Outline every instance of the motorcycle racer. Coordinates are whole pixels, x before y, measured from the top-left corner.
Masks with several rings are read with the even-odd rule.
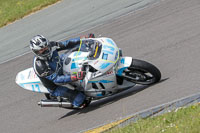
[[[42,83],[48,90],[52,96],[59,97],[67,97],[74,107],[79,107],[84,105],[85,98],[84,94],[78,91],[69,89],[69,88],[62,86],[63,85],[67,83],[83,79],[85,75],[83,71],[78,72],[76,75],[63,74],[63,57],[58,54],[59,51],[70,49],[76,47],[80,45],[80,37],[58,42],[54,41],[50,41],[43,36],[41,35],[35,35],[30,41],[30,48],[35,55],[33,65],[34,70],[36,74],[40,79]],[[89,38],[94,38],[94,34],[89,34],[88,36],[84,36],[82,37]]]

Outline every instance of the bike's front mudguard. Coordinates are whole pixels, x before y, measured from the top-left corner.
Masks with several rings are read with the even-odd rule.
[[[121,57],[118,62],[116,73],[117,76],[122,76],[123,71],[129,67],[131,66],[132,62],[132,57]]]

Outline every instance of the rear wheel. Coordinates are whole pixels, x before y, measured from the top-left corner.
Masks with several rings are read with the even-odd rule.
[[[161,74],[158,68],[151,64],[145,61],[134,59],[133,58],[131,66],[126,69],[123,73],[123,75],[125,78],[126,79],[137,84],[148,85],[153,84],[160,81],[161,77]]]

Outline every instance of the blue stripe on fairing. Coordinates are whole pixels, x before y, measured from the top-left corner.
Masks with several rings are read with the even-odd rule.
[[[85,60],[88,58],[86,57],[76,57],[78,58],[74,58],[72,61]]]
[[[115,45],[113,41],[111,39],[107,39],[107,42],[113,45],[114,46]]]
[[[32,88],[32,91],[35,92],[39,92],[40,93],[41,92],[39,84],[34,84],[37,83],[42,83],[40,82],[30,82],[28,83],[22,83],[18,84],[23,88],[25,88],[24,85],[26,84],[30,84]]]
[[[79,68],[78,66],[78,62],[77,64],[76,61],[81,60],[86,60],[88,58],[86,57],[79,57],[75,58],[72,60],[71,69],[74,69]]]
[[[123,71],[129,67],[122,67],[124,68],[120,68],[117,72],[117,74],[116,72],[117,76],[122,76]]]
[[[114,51],[116,49],[112,46],[107,45],[103,45],[103,49],[111,49],[109,50]]]
[[[76,52],[75,51],[73,56],[75,56],[73,57],[81,55],[82,52],[80,51]]]
[[[98,94],[95,96],[104,96],[102,94]]]
[[[71,69],[75,69],[78,68],[78,64],[76,63],[72,63],[71,65]]]
[[[108,67],[111,63],[104,63],[99,67],[102,69],[104,69]]]
[[[100,80],[98,81],[88,81],[88,83],[110,83],[115,81],[104,80]]]
[[[29,84],[40,83],[42,82],[39,81],[35,82],[30,82],[24,83],[20,83],[20,85]]]

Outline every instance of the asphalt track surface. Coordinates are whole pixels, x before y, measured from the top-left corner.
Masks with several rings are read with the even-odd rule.
[[[200,92],[199,85],[200,87],[200,66],[199,56],[200,57],[200,1],[198,0],[164,0],[123,16],[118,18],[108,20],[105,24],[101,25],[80,34],[92,32],[96,34],[113,38],[118,45],[122,48],[124,54],[139,59],[145,60],[150,62],[157,66],[162,71],[162,82],[152,86],[139,86],[135,87],[130,90],[109,98],[92,103],[90,107],[80,110],[75,111],[71,110],[55,108],[41,108],[37,106],[37,101],[44,97],[43,95],[27,91],[22,89],[15,84],[15,75],[20,71],[32,66],[32,55],[31,53],[7,62],[0,65],[0,89],[0,131],[3,133],[36,133],[45,133],[43,132],[53,133],[57,132],[62,133],[71,133],[82,132],[88,129],[114,121],[139,111],[184,97],[190,95]]]
[[[20,55],[26,53],[30,51],[28,44],[30,39],[34,36],[38,34],[42,34],[47,37],[53,40],[59,40],[93,27],[97,26],[104,23],[108,20],[112,19],[127,13],[133,11],[140,9],[151,3],[154,3],[160,0],[125,0],[121,1],[111,0],[63,0],[54,5],[32,14],[25,17],[19,21],[17,21],[12,24],[7,26],[0,29],[0,63],[4,62],[15,56]]]

